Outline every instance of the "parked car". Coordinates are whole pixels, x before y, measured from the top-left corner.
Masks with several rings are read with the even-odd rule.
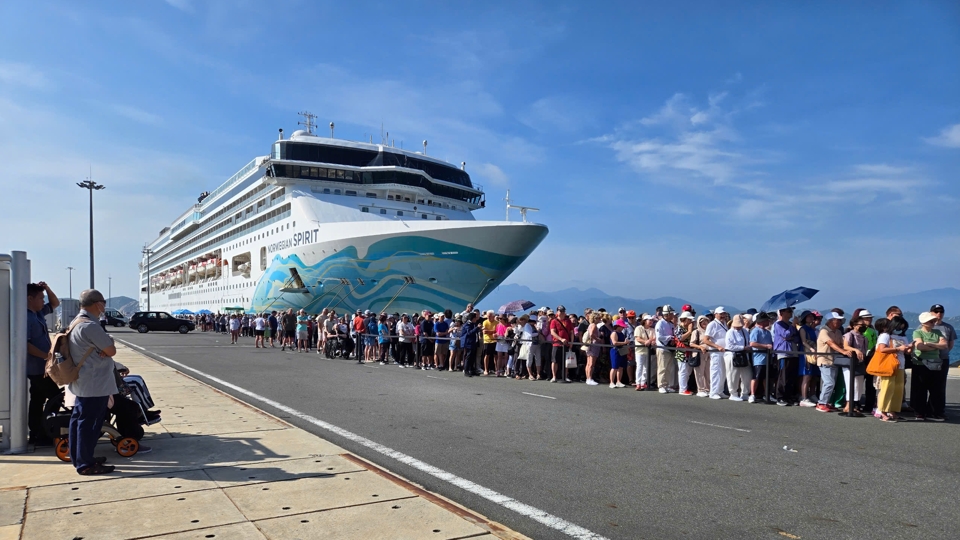
[[[130,318],[129,327],[136,330],[141,333],[145,333],[149,331],[177,331],[184,334],[195,329],[195,324],[191,321],[183,319],[179,319],[166,312],[153,311],[137,312]]]

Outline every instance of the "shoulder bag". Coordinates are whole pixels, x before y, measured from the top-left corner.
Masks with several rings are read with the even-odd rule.
[[[885,377],[890,377],[894,375],[899,367],[899,360],[897,354],[893,353],[883,353],[876,351],[866,369],[867,374],[874,376]]]

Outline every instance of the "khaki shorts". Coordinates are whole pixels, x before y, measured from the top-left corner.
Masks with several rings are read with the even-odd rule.
[[[436,348],[435,353],[438,355],[444,355],[448,354],[449,350],[449,342],[436,342]]]

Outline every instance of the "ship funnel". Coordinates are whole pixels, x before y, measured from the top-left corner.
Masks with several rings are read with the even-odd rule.
[[[281,127],[279,130],[279,139],[277,140],[283,140],[283,130]]]
[[[423,148],[423,155],[426,155],[426,151],[428,142],[429,141],[425,140],[422,142]]]
[[[465,161],[462,161],[461,164],[461,170],[465,171]]]

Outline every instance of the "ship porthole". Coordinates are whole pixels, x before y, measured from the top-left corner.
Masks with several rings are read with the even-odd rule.
[[[438,280],[436,278],[430,277],[428,281],[432,283],[437,283]]]

